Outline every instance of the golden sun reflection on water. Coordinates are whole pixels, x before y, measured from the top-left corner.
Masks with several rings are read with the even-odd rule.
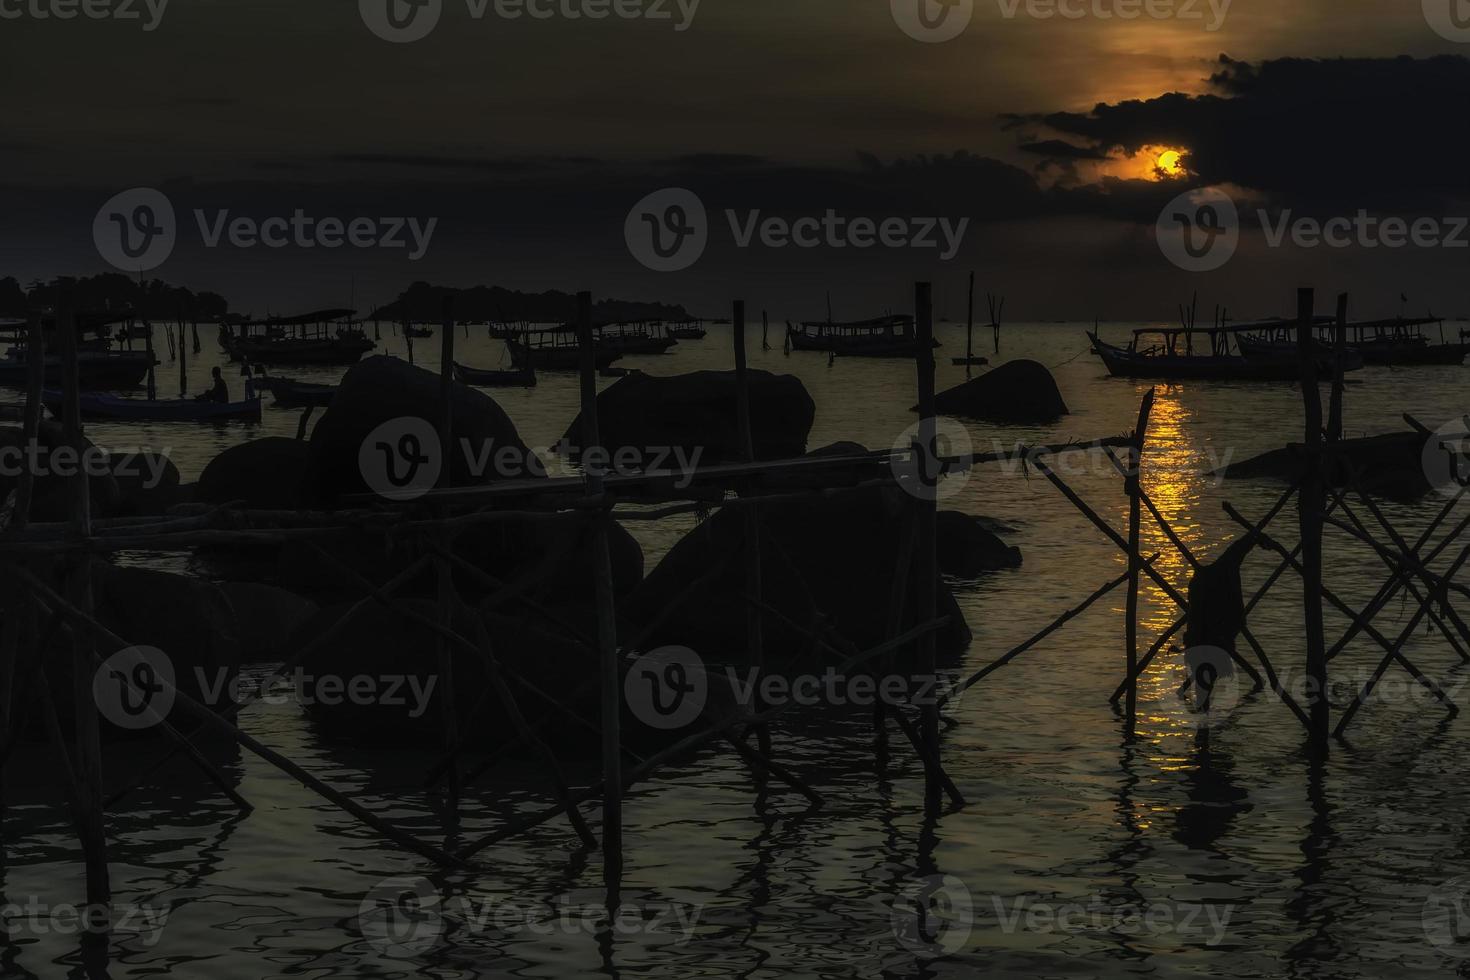
[[[1169,526],[1197,560],[1206,564],[1227,538],[1220,536],[1218,521],[1215,535],[1208,534],[1204,521],[1210,466],[1204,445],[1197,444],[1192,412],[1183,399],[1181,386],[1158,386],[1149,422],[1141,479],[1142,487]],[[1145,508],[1140,529],[1140,546],[1144,557],[1158,553],[1154,567],[1177,591],[1186,596],[1193,568]],[[1155,641],[1182,616],[1182,611],[1158,585],[1145,577],[1140,588],[1139,619],[1139,657],[1143,656]],[[1169,657],[1167,648],[1156,657],[1140,679],[1139,702],[1168,704],[1185,678],[1178,656]],[[1140,712],[1138,734],[1143,737],[1175,736],[1194,731],[1190,718],[1180,712]],[[1170,647],[1182,644],[1182,631],[1171,638]]]

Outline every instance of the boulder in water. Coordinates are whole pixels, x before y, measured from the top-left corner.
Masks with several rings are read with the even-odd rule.
[[[940,511],[937,516],[937,562],[942,573],[959,577],[972,577],[988,571],[1020,567],[1023,561],[1020,549],[1007,544],[987,527],[985,519],[951,511]]]
[[[768,662],[794,661],[813,647],[810,639],[789,624],[809,629],[819,614],[830,617],[830,625],[859,651],[874,647],[889,638],[890,594],[898,557],[900,511],[913,502],[894,488],[872,488],[818,500],[766,504],[760,508],[763,600],[781,613],[765,617],[765,646]],[[739,555],[745,536],[743,515],[726,508],[695,528],[673,547],[621,610],[634,623],[651,623],[673,607],[646,645],[684,645],[715,662],[741,662],[746,650],[745,570]],[[967,647],[971,634],[949,588],[937,581],[939,614],[950,620],[936,635],[938,655],[953,660]],[[917,625],[912,601],[901,618],[900,631]],[[709,582],[699,582],[722,559],[726,567]],[[829,663],[841,659],[823,648],[816,654]]]
[[[305,441],[282,437],[265,437],[229,447],[212,459],[202,472],[195,491],[195,499],[204,503],[221,504],[239,500],[250,509],[277,510],[293,509],[298,503],[298,486],[306,464],[308,449]]]
[[[640,373],[624,377],[600,393],[597,399],[600,438],[606,450],[639,450],[645,465],[652,466],[650,456],[663,449],[680,448],[686,459],[698,450],[700,464],[743,460],[743,449],[739,436],[735,371],[700,371],[681,375],[658,377]],[[777,459],[803,455],[815,415],[815,403],[800,380],[793,376],[753,370],[748,372],[752,440],[757,459]],[[568,445],[579,448],[583,440],[580,413],[563,436]],[[671,458],[661,465],[675,465]]]
[[[170,507],[185,501],[187,495],[181,487],[179,471],[168,456],[144,451],[110,454],[110,468],[120,494],[114,512],[115,516],[146,516],[166,514]]]
[[[435,486],[484,484],[499,479],[544,476],[542,464],[522,441],[512,420],[492,398],[479,390],[455,383],[451,386],[454,441],[453,447],[439,447],[434,433],[441,416],[441,377],[397,358],[377,355],[355,364],[343,378],[329,408],[313,430],[301,489],[305,506],[335,506],[343,496],[375,492],[364,475],[361,457],[370,435],[394,430],[383,438],[402,438],[398,430],[412,431],[414,451],[440,470]]]
[[[1002,424],[1025,425],[1051,424],[1069,413],[1051,372],[1038,362],[1022,359],[1007,362],[966,382],[935,395],[936,410],[943,414]]]

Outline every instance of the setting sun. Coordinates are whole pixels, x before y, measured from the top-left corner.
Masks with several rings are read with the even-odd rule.
[[[1156,172],[1163,177],[1178,177],[1186,174],[1181,162],[1183,155],[1182,151],[1174,149],[1168,149],[1158,155],[1154,164]]]

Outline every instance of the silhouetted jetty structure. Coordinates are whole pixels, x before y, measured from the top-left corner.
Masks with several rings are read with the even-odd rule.
[[[1190,551],[1143,486],[1154,391],[1144,394],[1131,433],[1002,452],[947,455],[938,451],[930,286],[916,288],[913,341],[919,422],[910,446],[878,451],[846,446],[792,458],[761,459],[745,345],[745,304],[734,305],[735,459],[688,470],[659,467],[624,474],[589,465],[582,475],[461,484],[451,466],[433,487],[415,494],[356,494],[341,473],[316,472],[314,487],[332,508],[292,511],[207,502],[154,517],[93,519],[86,478],[70,480],[70,521],[31,523],[35,480],[23,475],[13,519],[0,537],[5,616],[0,625],[0,672],[35,684],[6,685],[3,761],[18,741],[22,705],[41,709],[73,805],[91,903],[109,898],[105,809],[126,798],[127,789],[106,797],[91,678],[105,657],[130,646],[93,609],[93,557],[128,550],[186,552],[204,545],[296,549],[319,560],[356,597],[299,644],[259,689],[307,664],[364,617],[385,615],[430,630],[446,690],[482,677],[484,687],[442,700],[440,755],[429,782],[446,786],[451,810],[468,779],[466,733],[479,705],[499,717],[540,761],[548,804],[450,850],[410,833],[233,723],[245,702],[212,707],[158,677],[152,691],[173,695],[175,707],[158,727],[165,738],[243,812],[251,806],[191,743],[200,731],[227,738],[363,823],[381,838],[444,867],[472,867],[484,849],[564,816],[587,849],[601,849],[608,907],[620,905],[622,802],[632,785],[695,750],[715,743],[737,753],[763,791],[778,783],[817,808],[824,798],[783,756],[776,724],[797,702],[712,710],[695,731],[635,752],[622,710],[628,659],[708,581],[735,581],[742,626],[733,638],[750,663],[771,663],[775,633],[798,636],[842,672],[880,668],[933,677],[940,642],[959,610],[944,603],[937,555],[938,481],[983,465],[1022,458],[1125,558],[1126,567],[1021,643],[962,678],[944,701],[983,681],[1120,587],[1126,589],[1126,614],[1117,662],[1123,678],[1111,695],[1129,732],[1137,715],[1137,680],[1176,633],[1220,649],[1225,659],[1190,679],[1208,697],[1222,669],[1234,669],[1276,692],[1319,752],[1345,730],[1381,675],[1396,663],[1453,710],[1444,692],[1404,655],[1404,643],[1426,619],[1461,653],[1470,635],[1451,603],[1470,592],[1454,578],[1470,553],[1460,542],[1470,515],[1439,535],[1470,485],[1467,477],[1428,530],[1410,545],[1361,487],[1333,488],[1325,480],[1342,426],[1342,375],[1335,371],[1325,420],[1311,326],[1312,291],[1302,291],[1298,365],[1305,413],[1304,470],[1263,517],[1253,520],[1225,507],[1243,531],[1222,557],[1209,564]],[[468,613],[463,583],[485,581],[506,602],[531,580],[499,581],[458,552],[477,532],[518,523],[570,531],[563,547],[587,547],[582,586],[591,599],[591,622],[571,628],[552,611],[527,603],[519,608],[598,670],[584,683],[598,705],[596,719],[538,694],[518,674],[526,668],[501,657],[487,620]],[[772,518],[793,507],[797,516],[870,502],[881,494],[893,545],[887,608],[873,610],[874,635],[857,645],[819,614],[809,623],[790,622],[774,604],[772,576],[800,563],[771,531]],[[636,628],[620,622],[615,551],[621,524],[710,513],[710,527],[733,524],[737,542]],[[1314,682],[1302,704],[1288,691],[1248,623],[1249,612],[1288,570],[1301,579],[1306,671]],[[872,718],[881,733],[891,720],[923,765],[927,811],[965,803],[943,766],[939,703],[910,695],[896,703],[879,701]],[[1348,607],[1326,583],[1321,538],[1331,528],[1373,550],[1388,576],[1378,594],[1361,612]],[[1062,478],[1059,456],[1099,452],[1119,475],[1126,525],[1111,522]],[[576,330],[583,453],[605,446],[595,379],[601,352],[595,343],[590,294],[582,293]],[[425,420],[445,445],[488,424],[455,411],[477,397],[453,384],[454,329],[444,329],[438,381],[414,377],[421,390],[437,383],[437,411]],[[1383,653],[1371,680],[1332,728],[1327,697],[1330,663],[1361,633]],[[601,780],[575,787],[563,775],[548,727],[594,734],[600,746]],[[337,537],[366,533],[416,556],[387,577],[353,565],[327,546]],[[83,446],[74,321],[62,310],[65,439],[75,451]],[[1145,649],[1139,629],[1139,590],[1146,579],[1178,606],[1178,620]],[[1160,555],[1141,552],[1144,521],[1154,521],[1194,574],[1186,592],[1161,573]],[[74,683],[67,690],[47,687],[39,631],[63,629]],[[1248,553],[1276,551],[1281,562],[1249,603],[1239,594],[1238,570]],[[33,323],[25,434],[38,433],[44,340]],[[1372,620],[1403,593],[1418,609],[1411,622],[1391,639]],[[1328,647],[1322,617],[1324,600],[1352,620],[1350,633]],[[1272,527],[1296,496],[1298,543],[1283,542]],[[359,419],[345,418],[332,425],[355,455]],[[407,591],[426,572],[435,586],[429,597]],[[1430,563],[1447,551],[1456,555],[1448,571],[1431,571]],[[74,723],[70,738],[55,721],[60,704]],[[338,400],[371,396],[344,386]],[[169,720],[178,717],[197,727],[187,734]]]
[[[376,346],[353,318],[355,311],[348,309],[326,309],[298,315],[251,320],[219,325],[219,344],[232,361],[272,365],[343,365],[355,363]]]

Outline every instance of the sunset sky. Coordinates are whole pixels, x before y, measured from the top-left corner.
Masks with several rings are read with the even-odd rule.
[[[593,290],[601,295],[680,302],[709,315],[739,294],[787,315],[816,315],[828,289],[843,316],[865,316],[902,303],[911,279],[934,279],[941,312],[957,315],[962,279],[974,268],[985,288],[1007,293],[1016,319],[1165,317],[1192,292],[1253,315],[1285,310],[1294,285],[1355,289],[1361,312],[1397,312],[1399,297],[1449,315],[1470,311],[1461,275],[1470,248],[1267,249],[1253,225],[1255,205],[1327,217],[1367,211],[1402,216],[1469,214],[1461,109],[1470,95],[1470,48],[1433,30],[1427,4],[1340,0],[1229,3],[1183,0],[1200,19],[1102,18],[1119,0],[1074,0],[1081,18],[1036,18],[1008,0],[974,0],[970,24],[955,40],[926,44],[905,34],[888,0],[666,0],[667,19],[508,19],[450,0],[427,38],[397,45],[373,35],[353,1],[172,0],[149,31],[150,8],[135,0],[141,21],[19,18],[0,22],[10,41],[3,64],[5,114],[0,273],[29,279],[108,270],[91,241],[95,211],[113,194],[138,185],[163,189],[180,213],[180,244],[150,276],[223,293],[244,311],[319,305],[386,300],[411,281]],[[415,263],[400,250],[203,248],[192,209],[236,215],[436,216],[433,247]],[[924,249],[737,249],[723,212],[820,216],[829,207],[849,216],[970,218],[961,252],[949,262]],[[1152,230],[1163,203],[1193,185],[1235,187],[1246,213],[1239,254],[1217,273],[1185,273],[1162,257]],[[711,247],[691,269],[654,273],[630,256],[622,231],[629,208],[648,193],[670,186],[694,189],[711,213]],[[550,10],[579,9],[585,0],[557,0]]]

